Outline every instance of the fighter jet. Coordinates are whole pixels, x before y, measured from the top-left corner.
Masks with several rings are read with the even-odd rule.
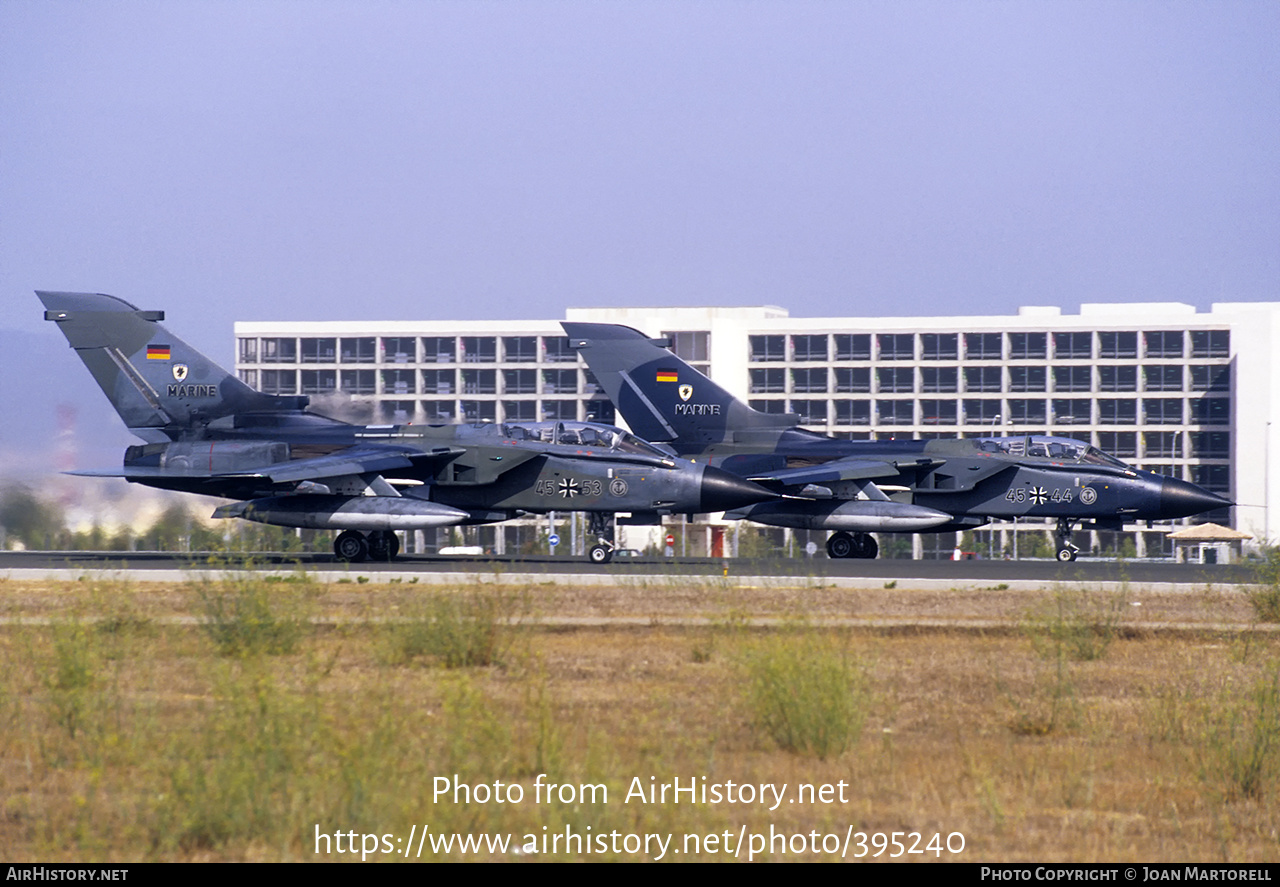
[[[1126,521],[1171,520],[1230,505],[1230,501],[1190,483],[1136,469],[1086,443],[1068,438],[1033,435],[963,439],[856,441],[834,438],[799,428],[796,414],[768,414],[752,409],[669,351],[665,339],[653,339],[632,328],[610,324],[563,322],[570,346],[577,350],[633,431],[679,455],[716,466],[786,495],[783,499],[746,505],[726,515],[776,526],[835,530],[826,543],[829,556],[875,558],[879,546],[870,532],[936,532],[976,528],[996,519],[1026,517],[1056,520],[1055,553],[1059,561],[1075,560],[1079,550],[1071,541],[1073,528],[1119,530]]]
[[[122,478],[149,486],[238,500],[215,510],[214,517],[236,517],[274,525],[339,530],[333,552],[342,561],[395,558],[400,545],[395,531],[508,520],[526,513],[581,511],[590,514],[590,529],[600,540],[588,551],[591,562],[606,563],[612,558],[612,515],[625,512],[642,521],[662,514],[713,512],[777,498],[775,493],[720,469],[675,457],[618,428],[590,423],[562,422],[425,426],[349,424],[308,411],[308,397],[267,395],[254,390],[161,326],[162,311],[145,311],[110,295],[37,291],[46,309],[45,320],[55,321],[129,429],[145,443],[127,448],[121,468],[71,473]]]

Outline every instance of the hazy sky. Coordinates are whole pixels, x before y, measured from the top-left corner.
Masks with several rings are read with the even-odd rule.
[[[798,316],[1013,312],[1018,305],[1110,300],[1216,301],[1280,299],[1280,2],[650,2],[305,2],[301,0],[113,2],[0,1],[0,292],[4,301],[1,411],[63,395],[79,402],[90,378],[41,315],[34,288],[103,291],[167,313],[175,332],[229,362],[234,320],[387,318],[560,318],[566,306],[658,304],[779,304]],[[68,371],[55,382],[23,375],[46,351]],[[4,413],[0,455],[18,438]]]

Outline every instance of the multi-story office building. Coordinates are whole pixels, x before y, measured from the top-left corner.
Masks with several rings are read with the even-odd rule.
[[[565,319],[621,323],[670,338],[677,353],[760,410],[798,413],[806,427],[849,438],[969,436],[1044,433],[1081,438],[1139,467],[1194,482],[1235,500],[1237,506],[1206,517],[1270,539],[1276,531],[1269,505],[1280,500],[1279,429],[1271,433],[1280,402],[1280,303],[1218,303],[1208,313],[1177,303],[1085,304],[1077,315],[1054,308],[1028,307],[1011,316],[792,318],[781,308],[641,308],[569,309]],[[294,322],[236,323],[238,370],[244,381],[270,393],[310,393],[320,409],[362,404],[373,422],[429,422],[582,419],[617,422],[612,406],[568,345],[557,321]],[[1135,527],[1123,537],[1139,556],[1169,552],[1164,530]],[[979,537],[981,550],[1011,545],[1007,527]],[[1095,533],[1090,547],[1117,548],[1122,539]],[[954,536],[914,547],[952,551]]]

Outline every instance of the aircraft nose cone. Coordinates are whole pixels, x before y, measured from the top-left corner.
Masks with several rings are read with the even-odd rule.
[[[1184,517],[1232,505],[1228,500],[1191,483],[1173,478],[1163,478],[1160,493],[1160,511],[1167,518]]]
[[[744,479],[712,466],[707,466],[704,470],[701,485],[701,502],[700,513],[707,513],[725,511],[768,500],[779,498],[776,494],[753,482]]]

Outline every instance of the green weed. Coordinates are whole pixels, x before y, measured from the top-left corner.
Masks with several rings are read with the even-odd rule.
[[[870,700],[865,667],[833,635],[808,629],[768,636],[749,645],[743,661],[749,707],[755,724],[781,748],[794,753],[825,759],[846,752],[860,735],[867,716]]]

